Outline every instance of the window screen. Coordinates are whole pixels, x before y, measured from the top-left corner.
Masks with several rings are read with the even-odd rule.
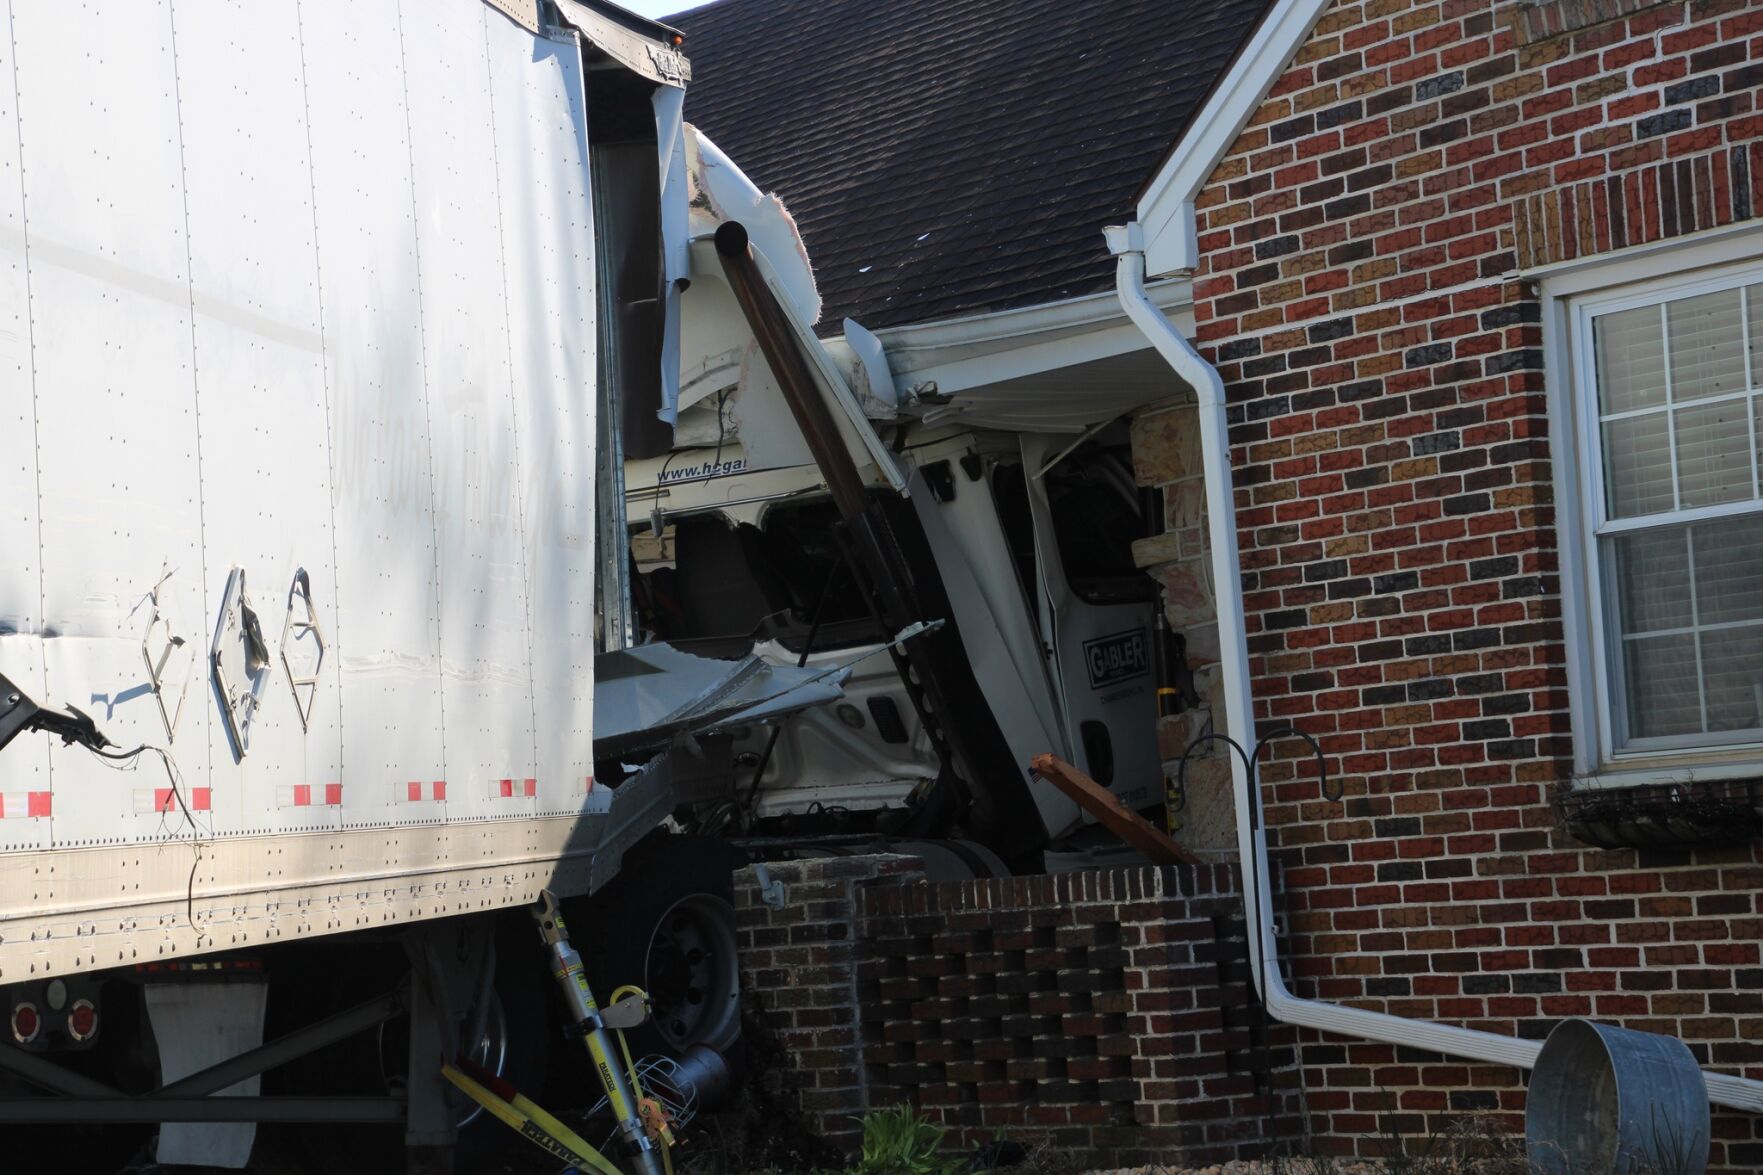
[[[1763,485],[1759,481],[1759,432],[1763,430],[1763,284],[1735,284],[1590,312],[1579,321],[1590,330],[1590,361],[1598,467],[1594,497],[1598,586],[1604,606],[1605,709],[1618,752],[1732,744],[1763,740]]]

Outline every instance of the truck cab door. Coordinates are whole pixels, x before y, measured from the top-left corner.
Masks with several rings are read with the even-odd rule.
[[[932,554],[974,672],[1017,764],[1027,774],[1027,765],[1038,752],[1069,755],[1054,689],[1048,679],[1031,603],[1013,568],[1010,548],[988,475],[957,472],[946,459],[912,474],[911,499]],[[1047,835],[1055,839],[1079,826],[1081,812],[1076,803],[1048,782],[1028,775],[1028,790]]]
[[[1020,443],[1035,543],[1036,573],[1042,595],[1044,636],[1074,763],[1131,808],[1145,809],[1162,800],[1162,770],[1157,743],[1156,684],[1151,642],[1156,584],[1131,562],[1131,539],[1143,531],[1129,473],[1106,453],[1088,445],[1048,467],[1070,443],[1069,437],[1024,434]]]

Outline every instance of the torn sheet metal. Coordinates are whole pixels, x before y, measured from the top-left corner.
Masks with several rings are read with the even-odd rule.
[[[766,257],[773,285],[794,316],[811,325],[819,320],[822,305],[807,252],[794,218],[776,195],[762,192],[706,134],[688,124],[685,146],[690,184],[690,239],[707,241],[722,223],[738,222],[746,228],[755,252]],[[721,273],[713,258],[710,264],[693,266],[700,274],[713,275]]]
[[[485,0],[492,6],[529,31],[535,33],[544,33],[540,21],[539,0]]]
[[[851,388],[867,417],[876,420],[891,420],[898,416],[902,400],[889,367],[883,344],[875,334],[850,317],[843,320],[844,343],[850,352]]]
[[[631,71],[660,84],[678,87],[690,81],[690,63],[672,40],[677,31],[609,4],[591,6],[578,0],[554,0],[563,20],[581,32],[586,39]],[[650,34],[660,34],[669,38],[664,41]]]
[[[896,456],[889,449],[871,423],[844,376],[813,331],[811,321],[794,315],[781,296],[782,290],[766,255],[755,249],[754,254],[758,271],[779,301],[820,393],[827,400],[845,443],[858,467],[872,463],[895,493],[907,494],[906,478]]]
[[[905,493],[905,480],[896,460],[876,432],[846,375],[812,330],[823,307],[802,239],[791,214],[775,196],[762,192],[709,138],[688,124],[685,129],[685,153],[690,184],[689,222],[692,282],[681,298],[681,384],[676,408],[682,411],[714,395],[719,413],[727,406],[756,468],[775,468],[805,463],[809,457],[738,303],[724,281],[711,239],[719,225],[734,222],[745,227],[758,270],[778,303],[858,466],[874,465],[894,491]]]
[[[808,669],[772,665],[752,654],[735,662],[704,658],[658,643],[598,655],[595,664],[595,755],[597,759],[665,746],[677,736],[777,718],[843,697],[843,684],[852,671],[847,663]]]
[[[665,423],[676,424],[680,393],[680,319],[683,290],[690,280],[689,193],[683,115],[684,90],[676,86],[660,86],[651,97],[656,122],[660,177],[659,185],[664,307],[661,355],[661,403],[656,415]]]

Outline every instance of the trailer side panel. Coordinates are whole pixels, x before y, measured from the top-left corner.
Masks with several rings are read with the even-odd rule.
[[[0,47],[0,641],[0,671],[46,704],[79,706],[128,759],[108,759],[28,733],[0,751],[0,981],[531,901],[540,886],[586,890],[593,853],[661,817],[665,799],[641,779],[613,796],[592,786],[595,291],[583,60],[575,37],[535,36],[479,0],[268,7],[212,0],[175,0],[167,5],[98,10],[22,8]]]

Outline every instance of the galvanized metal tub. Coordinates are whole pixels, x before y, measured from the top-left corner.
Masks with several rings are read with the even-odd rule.
[[[1526,1131],[1529,1159],[1540,1175],[1704,1175],[1709,1154],[1710,1110],[1704,1077],[1691,1051],[1679,1039],[1575,1019],[1562,1021],[1548,1036],[1532,1073],[1527,1098]]]

